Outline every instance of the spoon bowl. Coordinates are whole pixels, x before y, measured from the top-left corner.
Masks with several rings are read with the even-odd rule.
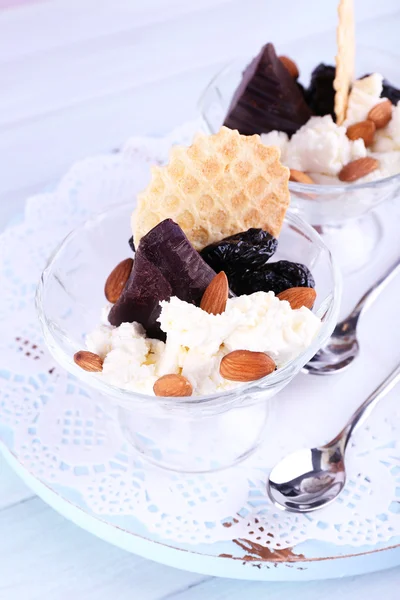
[[[303,449],[289,455],[274,467],[270,474],[269,481],[267,488],[270,499],[279,507],[291,512],[311,512],[319,509],[333,501],[341,492],[345,484],[346,477],[343,451],[339,444],[336,445],[310,449]]]
[[[347,369],[358,355],[360,350],[359,344],[356,335],[356,328],[347,320],[338,324],[327,344],[319,350],[315,356],[303,368],[304,372],[311,374],[324,375],[330,375]]]
[[[348,368],[359,353],[359,344],[357,338],[357,328],[359,320],[362,315],[373,303],[390,282],[400,271],[400,259],[397,259],[376,283],[364,294],[348,317],[339,323],[338,323],[333,332],[326,345],[320,349],[308,363],[302,369],[303,372],[315,375],[329,375],[340,372]]]
[[[332,502],[341,492],[345,486],[346,474],[344,458],[347,445],[353,432],[370,414],[377,404],[400,380],[400,364],[361,405],[355,412],[340,433],[330,442],[323,446],[310,449],[301,449],[289,455],[282,460],[272,469],[267,482],[267,491],[270,498],[275,505],[287,511],[301,513],[311,512],[320,509]]]

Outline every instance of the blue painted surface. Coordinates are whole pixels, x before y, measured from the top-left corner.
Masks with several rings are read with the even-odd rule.
[[[100,538],[125,550],[160,563],[180,569],[213,576],[259,581],[298,581],[321,580],[373,572],[400,565],[400,538],[394,539],[391,544],[394,548],[383,545],[357,548],[346,546],[342,547],[309,541],[298,546],[293,550],[297,554],[303,554],[306,560],[297,562],[271,562],[254,560],[248,561],[242,560],[243,552],[233,543],[226,542],[209,545],[205,544],[194,546],[166,541],[148,532],[141,522],[133,517],[98,517],[86,507],[80,496],[76,491],[58,486],[51,487],[32,476],[8,449],[5,432],[4,427],[0,432],[3,443],[0,447],[7,461],[28,486],[49,505],[72,522]],[[227,554],[232,557],[221,557],[220,554]]]

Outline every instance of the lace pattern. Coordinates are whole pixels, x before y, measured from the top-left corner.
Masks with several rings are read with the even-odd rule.
[[[120,153],[87,159],[73,166],[54,192],[34,196],[28,200],[23,222],[8,229],[0,237],[1,326],[0,351],[0,438],[30,472],[50,486],[57,485],[78,491],[85,507],[106,519],[116,515],[135,515],[153,536],[189,544],[209,543],[238,539],[280,550],[310,539],[355,546],[385,542],[400,534],[400,412],[396,390],[378,408],[373,419],[356,435],[348,451],[348,483],[342,496],[334,504],[319,512],[308,516],[279,512],[266,498],[265,483],[268,470],[280,457],[297,448],[321,443],[335,433],[350,413],[345,391],[352,374],[327,387],[326,382],[300,376],[274,401],[277,405],[263,445],[255,455],[239,466],[216,474],[189,476],[167,473],[148,465],[129,453],[114,417],[114,409],[56,365],[44,346],[34,307],[34,293],[41,272],[53,249],[68,232],[91,215],[118,203],[133,201],[135,194],[147,184],[150,164],[165,162],[171,142],[189,142],[199,123],[190,123],[162,139],[138,138],[130,139]],[[335,395],[334,417],[328,422],[326,417],[330,394]],[[313,415],[312,424],[305,416]]]

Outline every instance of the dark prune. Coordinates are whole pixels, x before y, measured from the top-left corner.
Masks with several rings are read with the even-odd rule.
[[[133,236],[131,236],[128,241],[130,247],[133,252],[135,252],[135,247],[133,239]]]
[[[312,72],[310,85],[306,92],[306,98],[309,106],[315,115],[320,116],[324,116],[330,114],[335,121],[334,106],[334,99],[335,91],[333,86],[333,82],[335,77],[335,67],[321,63]]]
[[[386,80],[384,80],[383,83],[383,90],[381,96],[387,98],[391,101],[394,106],[398,105],[397,104],[400,100],[400,90],[396,88]]]
[[[228,277],[235,277],[244,271],[251,269],[257,269],[263,266],[275,252],[278,244],[277,240],[269,233],[261,229],[252,228],[243,232],[227,237],[220,241],[212,243],[201,251],[201,256],[216,272],[225,271]]]
[[[258,269],[252,269],[241,273],[240,277],[229,278],[228,276],[230,287],[235,294],[240,295],[251,294],[258,291],[273,291],[276,295],[289,288],[296,287],[315,287],[315,281],[310,271],[305,265],[288,261],[283,260],[273,263],[269,263]]]

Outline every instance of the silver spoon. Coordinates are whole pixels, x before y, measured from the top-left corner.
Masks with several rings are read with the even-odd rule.
[[[390,282],[400,271],[400,259],[398,259],[388,270],[362,297],[348,317],[338,323],[333,332],[326,345],[317,352],[314,356],[303,368],[303,372],[315,375],[331,375],[348,368],[353,361],[359,354],[359,344],[357,338],[357,326],[361,316],[373,303]]]
[[[275,505],[287,511],[304,513],[317,510],[332,502],[340,493],[345,485],[346,475],[344,460],[346,447],[353,432],[367,418],[378,403],[400,380],[400,365],[399,365],[361,405],[354,413],[345,427],[331,442],[321,447],[300,450],[291,454],[278,463],[271,471],[267,485],[268,495]]]

